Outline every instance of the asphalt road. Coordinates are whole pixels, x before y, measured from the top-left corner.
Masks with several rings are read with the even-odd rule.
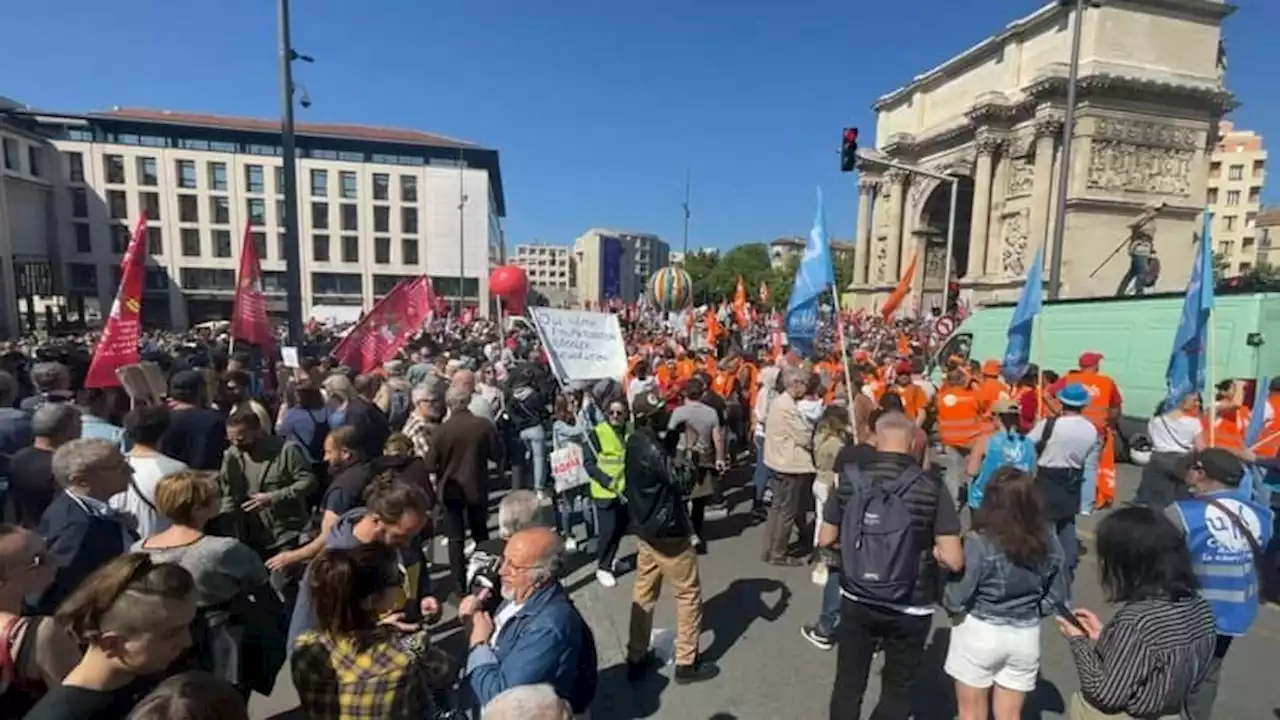
[[[835,653],[817,650],[800,636],[799,627],[814,620],[820,604],[820,589],[811,582],[807,568],[777,568],[761,563],[762,527],[751,526],[742,503],[737,513],[707,521],[711,552],[699,560],[705,601],[701,654],[721,667],[718,679],[683,687],[670,682],[670,667],[633,687],[625,681],[624,659],[631,592],[630,576],[623,575],[615,588],[606,590],[594,582],[594,565],[581,563],[564,581],[596,635],[600,659],[601,682],[592,716],[597,719],[667,718],[673,720],[761,720],[825,718],[834,675]],[[1234,643],[1225,663],[1224,678],[1214,713],[1217,720],[1269,720],[1280,715],[1280,681],[1268,670],[1280,657],[1280,608],[1265,607],[1249,636]],[[1024,718],[1065,718],[1065,706],[1079,685],[1069,651],[1052,622],[1045,622],[1042,633],[1042,677],[1024,712]],[[949,620],[938,612],[917,690],[917,719],[934,720],[955,718],[953,683],[941,670],[949,633]],[[250,704],[251,718],[300,718],[286,671],[271,698],[255,696]],[[1083,558],[1075,584],[1075,604],[1098,611],[1105,619],[1110,613],[1096,581],[1096,566],[1088,554]],[[1131,497],[1139,479],[1136,467],[1120,467],[1118,494],[1123,501]],[[666,595],[658,605],[655,628],[674,628],[674,604]],[[440,641],[448,647],[460,642],[456,623],[445,620]],[[864,712],[869,713],[878,690],[878,667],[873,672]],[[1088,547],[1097,517],[1083,519],[1080,534]],[[623,545],[624,558],[635,551],[630,537]]]

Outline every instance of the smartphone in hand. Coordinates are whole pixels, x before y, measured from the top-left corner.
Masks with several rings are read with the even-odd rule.
[[[1054,602],[1055,614],[1068,622],[1076,628],[1087,637],[1089,634],[1086,628],[1070,607],[1061,599],[1056,599]]]

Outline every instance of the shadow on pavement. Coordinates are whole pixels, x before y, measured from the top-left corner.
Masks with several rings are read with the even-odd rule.
[[[792,592],[786,584],[776,579],[762,578],[741,578],[735,580],[723,591],[703,603],[703,631],[710,630],[714,633],[712,644],[700,653],[701,658],[708,662],[717,662],[746,632],[757,619],[773,622],[779,619],[789,606]],[[768,602],[764,595],[779,592],[776,600]]]
[[[625,663],[619,663],[599,671],[596,697],[591,707],[591,716],[619,720],[633,720],[652,717],[658,713],[661,705],[661,694],[671,682],[664,674],[651,673],[633,685],[626,678],[627,668]]]
[[[917,698],[928,699],[928,706],[916,705],[917,720],[951,720],[956,717],[955,682],[944,670],[951,632],[950,628],[938,628],[934,632],[922,659],[920,671],[913,691]],[[1064,716],[1066,712],[1066,703],[1058,687],[1041,675],[1038,679],[1035,689],[1027,695],[1022,714],[1023,720],[1039,720],[1047,715],[1054,717]]]
[[[301,707],[300,707],[270,716],[267,720],[308,720],[308,716],[304,712]]]

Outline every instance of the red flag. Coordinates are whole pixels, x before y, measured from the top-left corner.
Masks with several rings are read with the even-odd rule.
[[[394,357],[412,335],[422,328],[434,306],[436,297],[429,278],[425,275],[411,280],[402,281],[377,303],[373,308],[333,351],[333,357],[359,374],[371,371]]]
[[[230,328],[230,337],[252,343],[268,354],[275,352],[275,341],[267,318],[266,301],[262,287],[260,262],[256,246],[252,241],[250,226],[247,222],[242,243],[237,285]]]
[[[476,309],[473,307],[469,306],[464,308],[459,317],[459,324],[463,326],[470,325],[474,320]]]
[[[101,336],[95,349],[84,384],[86,388],[101,388],[118,387],[122,384],[116,376],[116,369],[139,362],[140,312],[145,273],[147,216],[143,211],[138,220],[122,261],[122,277],[115,299]]]

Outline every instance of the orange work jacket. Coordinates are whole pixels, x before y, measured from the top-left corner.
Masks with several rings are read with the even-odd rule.
[[[1116,394],[1116,386],[1113,380],[1107,376],[1094,372],[1084,372],[1077,370],[1068,373],[1062,380],[1064,386],[1074,383],[1079,383],[1084,386],[1089,393],[1091,398],[1090,403],[1084,408],[1083,415],[1088,419],[1100,430],[1106,428],[1110,423],[1111,410]]]
[[[944,386],[935,396],[938,428],[942,443],[948,447],[967,448],[971,447],[976,439],[983,434],[985,424],[982,418],[982,411],[978,391],[965,387]]]
[[[1245,433],[1248,425],[1250,410],[1246,407],[1239,407],[1225,413],[1217,414],[1211,447],[1228,449],[1243,450],[1245,446]],[[1209,415],[1206,411],[1201,417],[1202,431],[1206,445],[1210,443]]]

